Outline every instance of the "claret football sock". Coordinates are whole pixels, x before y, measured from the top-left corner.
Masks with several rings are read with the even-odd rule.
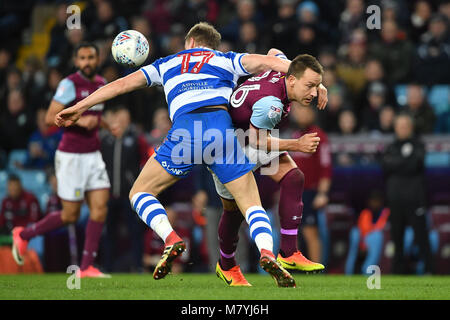
[[[56,211],[48,214],[44,218],[37,222],[26,228],[20,233],[20,237],[24,240],[29,240],[37,235],[41,235],[47,232],[58,228],[63,226],[64,224],[61,218],[61,211]]]
[[[289,171],[279,182],[280,188],[279,214],[280,222],[280,250],[284,255],[289,256],[298,250],[297,244],[298,232],[298,228],[301,222],[303,207],[302,197],[304,184],[304,174],[297,168],[296,168]]]
[[[167,238],[167,237],[174,231],[168,219],[167,213],[164,208],[158,200],[152,195],[148,193],[143,192],[139,192],[132,197],[131,204],[134,209],[141,219],[153,230],[160,236],[165,243]]]
[[[96,257],[103,226],[104,222],[99,222],[89,219],[87,224],[85,236],[85,240],[82,260],[80,269],[83,271],[93,264]]]
[[[244,218],[240,211],[232,211],[224,210],[224,211],[219,222],[218,231],[219,242],[220,252],[220,265],[223,270],[229,270],[235,266],[236,266],[235,254],[237,246],[239,239],[239,234],[240,226]]]

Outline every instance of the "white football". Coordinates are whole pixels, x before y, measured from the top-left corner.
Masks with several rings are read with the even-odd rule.
[[[149,44],[147,40],[144,35],[137,31],[133,30],[126,30],[118,34],[113,41],[111,49],[113,57],[117,63],[129,67],[137,67],[143,64],[147,58],[149,51]]]

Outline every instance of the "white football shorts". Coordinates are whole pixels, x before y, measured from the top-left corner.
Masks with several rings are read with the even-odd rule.
[[[275,151],[267,153],[263,150],[256,149],[248,145],[244,149],[244,151],[251,163],[255,163],[255,167],[251,170],[255,171],[259,168],[263,166],[267,165],[284,153],[287,153],[284,151]],[[212,171],[208,169],[212,175],[214,182],[216,190],[219,196],[225,199],[234,200],[234,198],[228,190],[220,181],[216,175]]]
[[[70,153],[57,150],[55,156],[55,170],[57,181],[57,194],[62,200],[73,201],[83,201],[86,190],[87,191],[110,188],[110,183],[105,164],[100,151],[97,151],[89,153]]]

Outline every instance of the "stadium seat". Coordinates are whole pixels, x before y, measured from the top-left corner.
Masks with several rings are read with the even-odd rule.
[[[1,202],[6,195],[7,191],[7,187],[8,173],[5,171],[0,171],[0,200]]]
[[[42,193],[48,191],[48,187],[46,183],[46,176],[44,172],[39,170],[19,170],[15,172],[20,178],[24,189],[35,194],[37,196]]]
[[[396,99],[399,106],[405,106],[407,102],[407,85],[403,85],[396,85],[394,90],[395,90]]]
[[[23,164],[26,162],[27,156],[27,150],[25,149],[19,149],[15,150],[12,150],[8,158],[8,170],[13,171],[15,171],[19,169],[16,164],[17,163]]]
[[[450,86],[448,85],[436,85],[431,88],[431,89],[428,95],[428,100],[431,105],[438,116],[449,111],[450,111]]]
[[[430,152],[426,154],[425,159],[425,166],[428,167],[448,167],[450,164],[450,155],[449,153],[435,152]]]

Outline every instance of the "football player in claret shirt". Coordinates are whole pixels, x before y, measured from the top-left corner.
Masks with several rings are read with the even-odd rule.
[[[273,165],[273,160],[278,161],[278,168],[271,173],[261,173],[266,174],[280,185],[279,215],[281,228],[280,233],[280,249],[277,259],[284,268],[311,272],[323,270],[324,266],[319,263],[313,262],[304,257],[297,247],[297,235],[302,216],[303,205],[302,200],[303,187],[305,178],[302,172],[286,151],[299,151],[311,154],[317,150],[320,139],[314,131],[298,139],[281,139],[266,133],[276,127],[288,115],[292,103],[296,104],[293,108],[311,108],[310,104],[314,98],[318,97],[318,108],[323,109],[327,102],[327,89],[321,85],[322,80],[323,68],[315,58],[307,54],[297,56],[291,63],[287,74],[270,70],[248,79],[235,90],[230,99],[229,111],[236,129],[250,130],[248,143],[245,147],[246,156],[256,163],[254,170],[267,165]],[[238,234],[243,218],[233,197],[212,172],[216,189],[222,200],[224,211],[219,224],[220,259],[216,266],[216,274],[230,286],[249,286],[234,257],[238,241]],[[271,49],[268,54],[287,59],[283,53],[276,49]]]
[[[23,263],[22,255],[25,251],[29,240],[36,236],[77,221],[79,217],[82,203],[86,200],[90,210],[90,217],[87,225],[83,255],[79,273],[80,277],[110,277],[93,266],[97,252],[100,238],[107,211],[110,183],[100,151],[100,143],[98,135],[99,127],[108,125],[102,120],[103,104],[97,104],[83,114],[75,126],[65,128],[55,156],[55,170],[58,183],[57,193],[62,203],[62,210],[55,211],[45,216],[45,218],[27,228],[18,227],[13,230],[13,255],[18,265]],[[55,115],[64,109],[72,106],[106,84],[106,80],[97,74],[99,59],[99,52],[97,47],[90,43],[82,43],[75,50],[75,64],[79,71],[68,76],[61,81],[46,114],[46,125],[53,125]]]

